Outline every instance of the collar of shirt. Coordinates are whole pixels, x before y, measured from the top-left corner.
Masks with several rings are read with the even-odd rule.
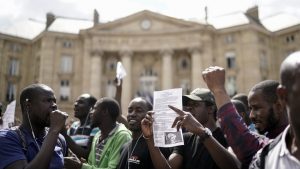
[[[116,123],[116,125],[112,131],[110,132],[108,136],[109,136],[109,137],[115,133],[120,124],[118,123]]]
[[[30,131],[27,129],[23,127],[20,127],[20,129],[25,138],[28,145],[31,144],[36,144],[34,140],[34,138],[31,132],[32,131]],[[46,136],[48,132],[47,128],[46,130],[45,128],[45,134],[44,136],[35,138],[40,144],[42,143]]]
[[[111,130],[107,137],[103,140],[101,142],[105,143],[116,131],[120,124],[118,123],[116,123],[116,126],[112,129],[114,130]],[[98,144],[100,144],[99,140],[100,142],[100,136],[98,139]],[[101,137],[101,134],[100,135]]]
[[[279,134],[280,136],[280,132],[281,133],[286,129],[287,125],[283,125],[279,127],[278,127],[273,130],[269,132],[265,133],[265,137],[266,136],[271,139],[275,139]]]
[[[286,138],[289,133],[288,133],[290,126],[288,126],[283,132],[280,142],[280,149],[279,156],[281,157],[285,155],[291,156],[289,155],[291,155],[287,147],[286,142]]]

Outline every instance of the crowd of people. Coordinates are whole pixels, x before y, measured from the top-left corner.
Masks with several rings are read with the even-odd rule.
[[[174,121],[172,127],[178,129],[182,128],[184,132],[183,137],[184,145],[167,148],[156,147],[154,143],[153,134],[154,111],[151,102],[145,98],[139,97],[133,98],[128,105],[127,114],[127,119],[122,115],[120,106],[121,102],[122,85],[116,85],[116,94],[115,98],[102,97],[97,100],[92,94],[81,94],[74,103],[74,116],[79,120],[72,123],[69,128],[65,125],[69,114],[58,110],[54,91],[48,86],[44,84],[32,84],[24,88],[20,95],[20,102],[23,120],[20,126],[0,130],[0,169],[111,169],[233,169],[237,168],[248,169],[300,169],[300,163],[300,94],[300,51],[292,54],[283,61],[280,68],[280,82],[273,80],[267,80],[257,83],[250,89],[248,94],[240,93],[231,98],[227,93],[225,87],[225,69],[217,66],[208,67],[202,73],[202,77],[208,88],[196,88],[190,94],[182,96],[182,110],[170,105],[169,108],[176,112],[177,116]],[[165,140],[175,144],[177,135],[169,132]]]

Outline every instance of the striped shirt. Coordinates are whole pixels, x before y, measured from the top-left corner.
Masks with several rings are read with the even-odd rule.
[[[90,124],[81,126],[80,121],[73,122],[67,134],[69,135],[76,144],[82,146],[80,147],[86,148],[88,144],[90,136],[94,136],[99,130],[99,128],[91,128]]]
[[[100,163],[101,155],[104,149],[104,147],[107,141],[116,131],[120,124],[117,123],[114,129],[109,133],[108,137],[104,138],[106,139],[101,139],[101,134],[100,137],[96,145],[95,155],[96,163],[97,164],[99,164]]]

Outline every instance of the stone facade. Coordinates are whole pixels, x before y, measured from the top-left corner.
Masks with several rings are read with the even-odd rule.
[[[123,114],[127,114],[127,105],[132,98],[139,95],[151,98],[153,90],[159,90],[182,87],[185,94],[197,87],[206,87],[201,75],[201,71],[210,65],[218,65],[226,68],[227,74],[227,89],[230,94],[242,92],[246,93],[257,82],[267,79],[278,79],[279,66],[282,60],[290,53],[300,49],[300,26],[296,25],[276,32],[271,32],[266,29],[249,13],[250,23],[221,29],[217,29],[211,25],[177,19],[149,11],[142,11],[130,16],[106,23],[96,23],[93,27],[80,30],[79,34],[74,34],[45,30],[35,38],[30,40],[4,34],[0,34],[0,100],[5,104],[14,99],[18,99],[22,88],[29,84],[37,82],[47,84],[53,88],[57,97],[59,108],[71,114],[73,113],[73,103],[77,96],[83,93],[90,93],[98,98],[106,96],[113,97],[115,89],[112,82],[114,78],[117,61],[121,61],[128,73],[123,82],[122,105]],[[17,114],[20,118],[20,111],[18,107]]]

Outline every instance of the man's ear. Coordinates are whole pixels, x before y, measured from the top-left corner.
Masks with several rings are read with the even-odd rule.
[[[278,110],[280,110],[280,112],[284,112],[287,99],[287,91],[285,87],[281,85],[280,84],[277,88],[276,93],[278,98],[275,105]]]
[[[29,99],[27,97],[25,100],[24,106],[25,104],[25,109],[28,110],[31,104]]]
[[[286,86],[280,85],[277,87],[276,93],[279,101],[282,102],[282,101],[286,102],[287,100],[287,93],[288,95],[287,90],[285,87]]]

